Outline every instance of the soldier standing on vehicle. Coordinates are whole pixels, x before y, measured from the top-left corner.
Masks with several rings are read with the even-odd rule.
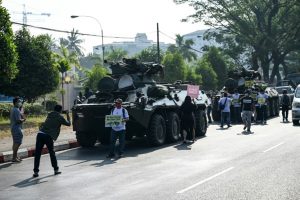
[[[242,121],[243,119],[244,126],[243,130],[246,130],[247,127],[247,132],[251,132],[251,123],[252,113],[254,109],[254,101],[252,97],[250,96],[251,92],[252,91],[246,91],[245,96],[241,98],[242,112]]]
[[[240,95],[237,89],[236,90],[235,88],[234,93],[232,96],[233,112],[233,118],[232,122],[235,123],[239,123],[240,121],[241,111],[240,96]]]
[[[124,157],[123,156],[125,145],[125,141],[126,127],[126,123],[129,119],[128,111],[124,108],[122,106],[122,99],[119,98],[115,100],[115,106],[111,112],[111,115],[118,115],[122,117],[122,123],[115,126],[112,126],[111,134],[110,147],[110,151],[108,155],[105,157],[110,158],[116,157],[115,156],[115,148],[116,140],[119,139],[119,145],[118,154],[118,158]]]
[[[228,128],[231,127],[230,122],[230,111],[231,99],[229,98],[227,93],[226,92],[222,95],[224,96],[219,100],[219,109],[221,112],[221,123],[220,127],[223,128],[224,124],[224,122],[227,124]]]
[[[266,124],[267,122],[267,103],[268,95],[263,91],[265,90],[261,89],[259,94],[257,96],[258,112],[258,118],[261,119],[262,124]]]
[[[290,99],[288,95],[287,96],[287,91],[285,88],[283,91],[283,95],[281,100],[282,112],[283,122],[286,122],[284,121],[288,122],[288,113],[290,105]]]

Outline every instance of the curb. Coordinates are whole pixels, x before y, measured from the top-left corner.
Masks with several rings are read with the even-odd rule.
[[[73,148],[79,147],[79,144],[75,138],[74,140],[64,141],[58,142],[54,144],[54,151],[56,152]],[[27,148],[23,148],[18,150],[18,155],[20,158],[24,158],[33,157],[35,152],[35,147],[29,147]],[[12,151],[9,151],[5,152],[0,152],[0,163],[3,163],[12,161],[12,156],[13,152]],[[44,146],[42,152],[42,154],[46,154],[48,153],[48,149]]]

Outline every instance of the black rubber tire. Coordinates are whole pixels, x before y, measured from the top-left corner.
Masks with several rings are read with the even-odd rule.
[[[293,120],[293,124],[294,126],[299,125],[299,120]]]
[[[205,111],[201,110],[197,110],[196,112],[195,110],[195,133],[196,137],[201,137],[205,136],[205,135],[207,131],[207,120],[206,118]]]
[[[178,114],[174,112],[169,112],[167,116],[166,130],[167,138],[166,138],[169,143],[175,142],[179,140],[180,138],[180,120]]]
[[[98,141],[103,145],[108,145],[110,144],[111,128],[105,128],[101,129],[101,130],[98,135]]]
[[[86,132],[78,131],[76,132],[76,136],[77,142],[78,142],[80,146],[85,147],[93,147],[95,145],[97,138],[96,134],[94,134],[91,132]]]
[[[149,129],[147,133],[147,136],[149,144],[153,146],[159,146],[164,144],[166,139],[166,126],[165,119],[159,114],[154,114],[150,122]]]

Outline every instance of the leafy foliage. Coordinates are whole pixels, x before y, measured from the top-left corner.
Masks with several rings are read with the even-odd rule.
[[[84,48],[80,45],[83,41],[83,40],[78,38],[78,30],[76,30],[73,28],[70,34],[67,38],[60,38],[60,46],[64,46],[65,47],[71,52],[73,52],[80,56],[84,56],[83,49]]]
[[[1,6],[2,1],[0,1],[0,90],[2,90],[3,84],[6,84],[10,82],[17,75],[18,71],[16,63],[17,63],[18,58],[16,50],[16,47],[13,40],[13,32],[11,26],[10,18],[8,13],[6,9],[5,8]]]
[[[164,81],[169,82],[173,82],[177,80],[185,80],[186,72],[186,70],[184,60],[182,56],[177,52],[173,53],[169,52],[167,52],[164,58],[162,63],[165,67],[164,72],[165,70],[165,74]]]
[[[99,89],[97,88],[99,80],[106,76],[107,76],[108,72],[104,67],[100,67],[102,66],[96,64],[91,70],[87,72],[87,75],[88,79],[86,83],[85,82],[85,87],[90,89],[94,91],[95,92]]]
[[[107,58],[108,61],[116,62],[122,60],[122,58],[126,57],[128,55],[127,51],[124,50],[120,48],[116,48],[116,49],[112,47],[111,47],[109,51],[105,53],[107,53],[106,59]]]
[[[217,88],[218,82],[217,75],[213,69],[213,68],[210,62],[205,58],[201,59],[202,60],[197,61],[195,69],[196,74],[201,74],[202,78],[202,88],[200,89],[207,90],[214,90]]]
[[[16,33],[15,42],[17,46],[17,51],[19,55],[19,60],[17,64],[19,68],[19,73],[14,80],[10,84],[5,86],[4,93],[8,96],[21,96],[26,99],[30,102],[34,101],[37,97],[51,92],[57,88],[59,80],[59,74],[58,70],[55,66],[54,61],[52,58],[51,45],[51,38],[47,35],[40,35],[36,37],[30,35],[30,33],[24,28]]]
[[[141,61],[142,62],[157,62],[158,58],[157,56],[158,52],[157,54],[157,49],[156,45],[154,45],[152,46],[147,48],[143,50],[139,53],[134,56],[135,57]],[[164,54],[165,53],[161,50],[160,49],[159,61],[163,60]]]

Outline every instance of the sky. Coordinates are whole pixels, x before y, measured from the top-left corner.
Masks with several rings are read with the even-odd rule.
[[[115,42],[128,41],[132,41],[137,33],[146,33],[150,40],[156,41],[156,24],[159,23],[159,30],[165,34],[160,34],[160,41],[167,43],[175,43],[175,34],[183,35],[188,33],[207,28],[201,23],[183,22],[179,21],[189,15],[194,13],[193,8],[187,5],[177,5],[171,0],[2,0],[2,6],[8,9],[11,17],[11,21],[22,23],[23,19],[24,4],[26,12],[30,12],[33,14],[27,14],[27,24],[60,30],[71,31],[73,28],[81,33],[101,35],[101,29],[98,23],[99,21],[103,30],[104,40],[104,44]],[[85,53],[92,52],[92,47],[101,44],[101,37],[81,36],[79,37],[85,41],[82,45]],[[34,35],[47,33],[56,39],[63,37],[67,37],[68,33],[60,33],[31,28],[30,32]],[[83,17],[72,19],[70,15],[82,15],[94,17],[93,18]],[[14,32],[22,27],[14,24],[13,28]],[[49,13],[50,16],[41,15],[41,13]]]

